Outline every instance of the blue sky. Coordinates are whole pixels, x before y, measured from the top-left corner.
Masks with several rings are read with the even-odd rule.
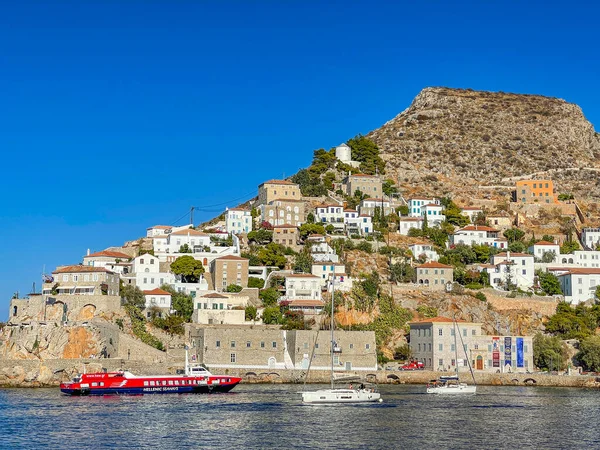
[[[58,265],[80,262],[87,249],[95,251],[143,236],[148,225],[176,223],[193,206],[233,206],[253,195],[260,181],[289,175],[309,164],[314,149],[336,145],[359,133],[367,133],[401,112],[424,86],[446,86],[555,96],[580,105],[590,122],[600,124],[600,65],[597,50],[600,34],[596,21],[600,8],[591,2],[381,2],[373,1],[165,2],[143,1],[3,2],[0,17],[0,147],[2,158],[1,197],[0,320],[7,318],[9,298],[14,291],[29,292],[35,280],[39,290],[42,267],[50,271]],[[196,213],[197,222],[216,213]]]

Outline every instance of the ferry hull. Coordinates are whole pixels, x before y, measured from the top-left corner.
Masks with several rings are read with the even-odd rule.
[[[74,396],[92,396],[115,395],[137,395],[160,394],[198,394],[225,393],[230,391],[239,383],[223,384],[209,386],[205,385],[195,386],[170,386],[148,387],[133,387],[111,388],[93,388],[95,389],[70,387],[61,385],[61,392],[67,395]]]

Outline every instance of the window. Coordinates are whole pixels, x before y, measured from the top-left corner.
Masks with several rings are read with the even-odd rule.
[[[246,346],[247,348],[251,348],[251,341],[247,341]]]
[[[476,335],[476,331],[474,328],[472,331],[472,336],[475,336]]]
[[[467,328],[463,329],[463,336],[465,336],[466,338],[467,334],[467,329],[465,329]]]
[[[451,351],[454,352],[455,350],[455,344],[451,344]]]
[[[443,359],[440,358],[438,362],[438,366],[443,366]]]
[[[365,349],[368,350],[370,349],[370,344],[365,344]]]
[[[351,344],[353,343],[349,344],[349,348],[352,349],[353,349],[353,344]]]
[[[68,281],[68,275],[63,275],[62,279],[64,280],[62,281]]]
[[[421,345],[419,342],[418,346],[418,350],[420,353],[421,349]]]
[[[443,330],[440,328],[438,331],[438,335],[441,336],[443,335]]]
[[[230,343],[231,348],[235,348],[236,347],[236,343],[235,341],[231,341],[231,345]]]
[[[221,344],[219,340],[217,340],[216,343],[216,348],[220,348]]]
[[[72,277],[74,282],[77,282],[79,279],[79,275],[75,275],[75,273]]]
[[[230,356],[230,362],[232,363],[236,363],[236,355],[235,353],[231,353]]]
[[[277,348],[277,343],[278,342],[274,341],[272,343],[272,348]]]
[[[438,349],[440,352],[443,351],[443,345],[441,342],[438,346]]]
[[[144,264],[144,259],[142,259],[144,258],[140,259],[140,264]]]

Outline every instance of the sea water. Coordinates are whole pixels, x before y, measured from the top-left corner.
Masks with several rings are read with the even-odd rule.
[[[494,387],[479,386],[477,396],[438,396],[425,394],[425,386],[387,385],[380,387],[384,402],[380,404],[319,406],[301,404],[300,385],[265,384],[261,385],[240,384],[229,394],[197,395],[164,395],[89,397],[70,397],[62,395],[58,389],[0,389],[0,449],[26,449],[177,448],[250,448],[255,449],[294,448],[344,449],[446,448],[450,449],[469,448],[600,448],[600,391],[568,388]],[[311,385],[308,389],[316,389],[322,386]]]

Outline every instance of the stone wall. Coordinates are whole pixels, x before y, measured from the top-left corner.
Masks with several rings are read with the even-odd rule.
[[[36,295],[28,299],[15,299],[11,300],[9,322],[16,323],[20,323],[33,321],[48,322],[75,322],[88,321],[97,316],[113,313],[119,313],[121,306],[121,299],[119,296],[97,295],[57,295],[49,297]],[[16,315],[14,313],[15,306],[17,308]]]

